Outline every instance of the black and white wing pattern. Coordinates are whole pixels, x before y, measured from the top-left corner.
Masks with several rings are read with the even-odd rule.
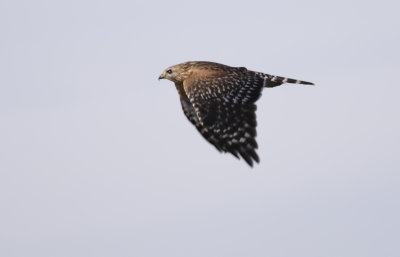
[[[204,127],[200,121],[199,117],[198,117],[192,104],[188,98],[183,88],[183,84],[181,83],[175,83],[175,85],[179,93],[181,105],[183,111],[188,120],[192,123],[203,137],[209,142],[215,146],[217,150],[221,152],[222,150],[219,146],[220,144],[217,138],[208,132],[208,130]]]

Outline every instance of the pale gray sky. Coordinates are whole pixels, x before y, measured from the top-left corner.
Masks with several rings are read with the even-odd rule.
[[[400,195],[399,130],[400,22],[398,1],[174,1],[3,1],[0,8],[0,256],[9,257],[165,256],[178,257],[300,256],[305,257],[396,257],[400,255]],[[267,73],[315,82],[317,87],[288,85],[265,90],[258,104],[258,139],[261,163],[253,169],[229,155],[222,155],[203,139],[183,115],[175,88],[170,81],[157,81],[158,75],[168,66],[190,60],[208,60]]]

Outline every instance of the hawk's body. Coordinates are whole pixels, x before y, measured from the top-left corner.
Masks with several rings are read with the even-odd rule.
[[[182,108],[186,116],[189,120],[203,136],[208,141],[216,147],[219,151],[232,153],[236,157],[242,157],[251,167],[254,161],[259,162],[259,157],[255,151],[258,147],[255,139],[256,135],[256,107],[255,103],[259,98],[264,87],[274,87],[285,83],[308,84],[312,85],[313,83],[265,74],[248,70],[243,67],[232,67],[216,63],[208,62],[187,62],[167,68],[161,75],[160,78],[165,78],[174,82],[180,97]]]

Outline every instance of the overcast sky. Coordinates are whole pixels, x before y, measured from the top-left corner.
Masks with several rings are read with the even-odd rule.
[[[400,146],[400,60],[400,22],[398,1],[174,1],[2,1],[0,8],[0,256],[9,257],[165,256],[170,257],[272,256],[277,257],[398,257],[400,253]],[[271,74],[314,82],[317,86],[286,85],[265,90],[258,104],[258,140],[261,163],[252,169],[230,155],[218,153],[215,148],[203,139],[183,114],[173,82],[156,80],[167,66],[190,60],[209,60]]]

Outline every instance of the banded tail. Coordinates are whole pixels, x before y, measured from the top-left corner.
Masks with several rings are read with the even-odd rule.
[[[265,87],[273,87],[278,86],[285,83],[299,84],[308,85],[314,85],[314,83],[309,82],[305,81],[288,78],[266,74],[262,74],[262,75],[264,79]]]

